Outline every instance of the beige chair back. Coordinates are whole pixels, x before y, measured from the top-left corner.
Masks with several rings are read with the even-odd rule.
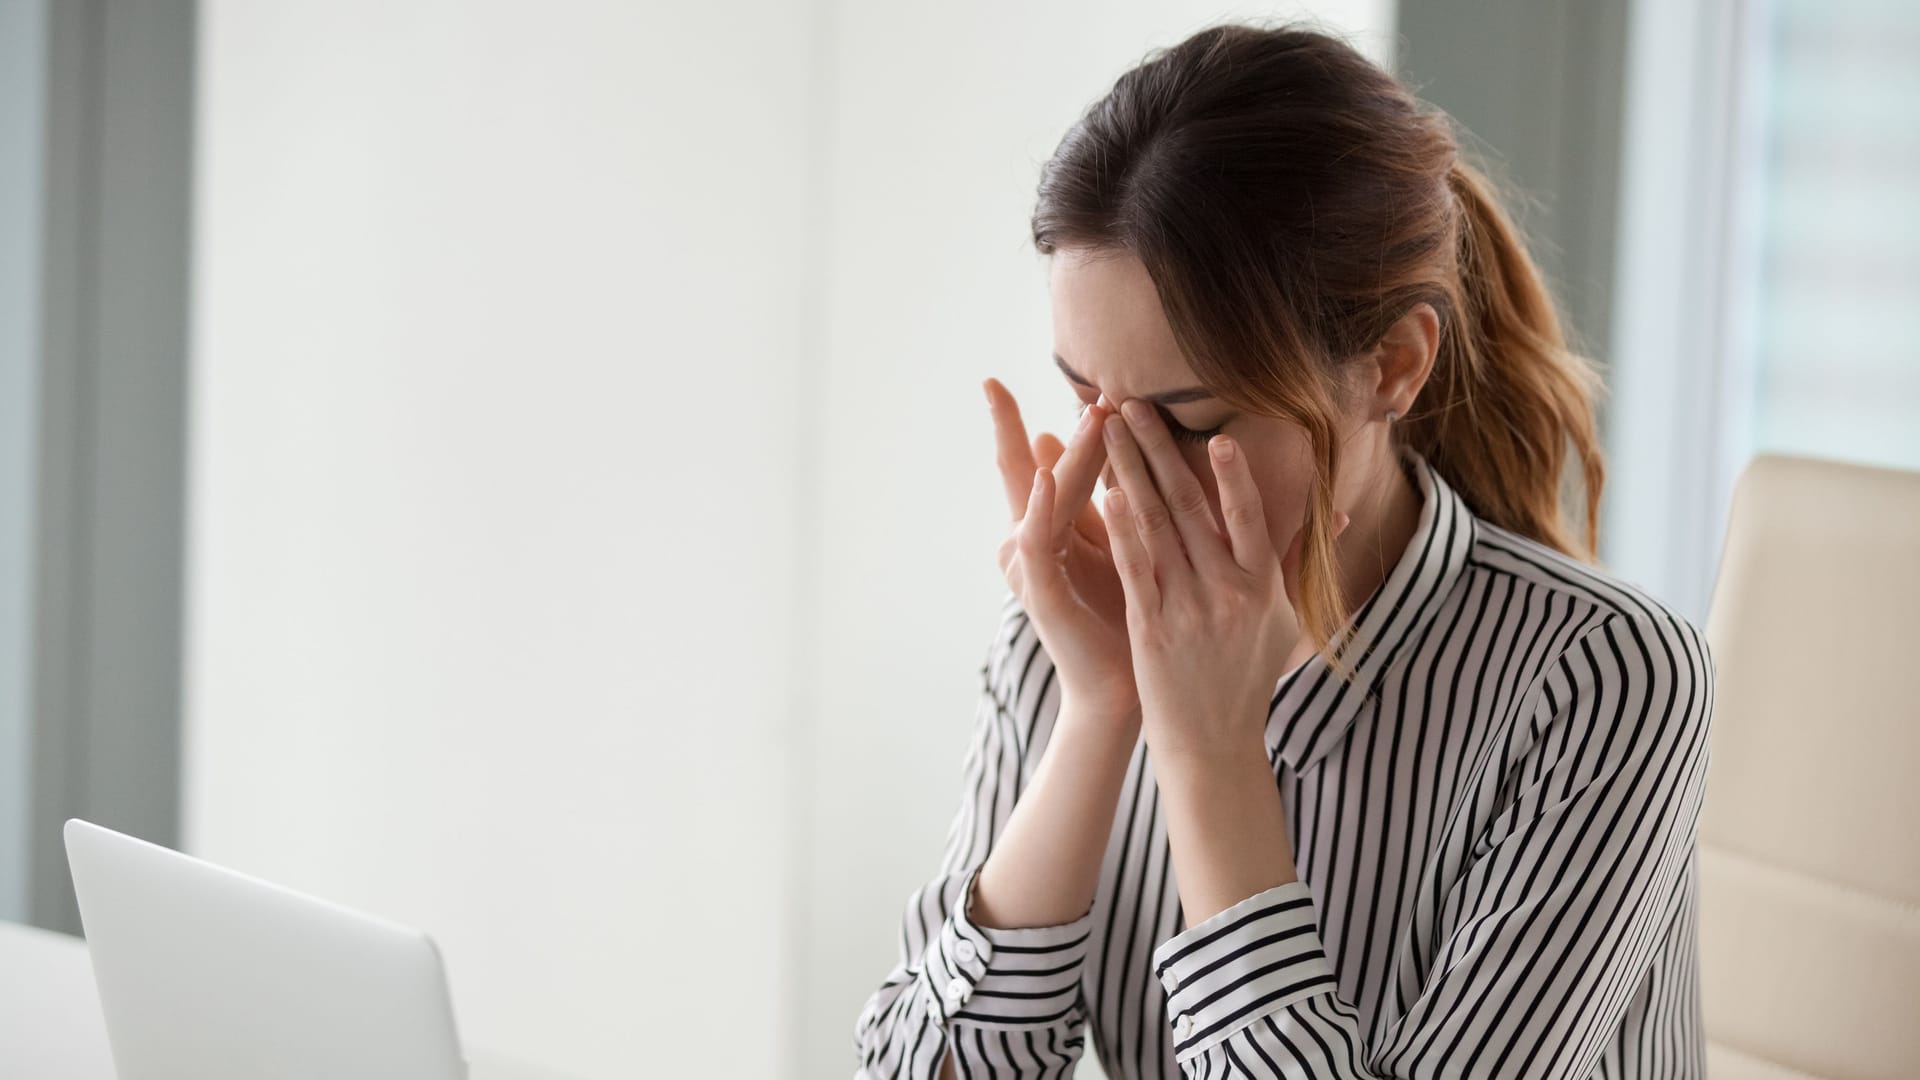
[[[1706,631],[1716,666],[1714,725],[1700,840],[1702,991],[1712,1080],[1795,1077],[1920,1079],[1920,473],[1770,455],[1754,459],[1737,484]]]

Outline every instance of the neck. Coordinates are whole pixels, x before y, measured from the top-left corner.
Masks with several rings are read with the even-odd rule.
[[[1344,618],[1351,618],[1388,576],[1417,529],[1423,501],[1417,485],[1407,476],[1391,446],[1381,465],[1373,467],[1359,504],[1345,510],[1352,520],[1335,544],[1343,593],[1350,604]],[[1309,659],[1315,653],[1311,639],[1303,636],[1286,663],[1288,671]]]
[[[1346,509],[1352,520],[1337,547],[1343,592],[1349,603],[1349,617],[1379,588],[1401,557],[1418,527],[1423,502],[1419,487],[1405,474],[1396,449],[1389,445],[1386,453],[1378,457],[1364,494],[1356,506]]]

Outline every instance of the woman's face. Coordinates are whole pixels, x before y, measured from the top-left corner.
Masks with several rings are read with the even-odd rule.
[[[1092,403],[1104,394],[1113,409],[1128,398],[1167,398],[1155,406],[1175,436],[1182,454],[1205,491],[1217,527],[1224,532],[1216,483],[1206,452],[1206,439],[1217,432],[1229,435],[1243,448],[1263,502],[1270,537],[1277,553],[1284,553],[1304,520],[1312,462],[1306,430],[1289,420],[1246,413],[1212,396],[1199,382],[1178,348],[1146,266],[1132,252],[1066,248],[1051,256],[1050,283],[1056,362],[1083,403]],[[1367,484],[1354,478],[1372,476],[1376,462],[1352,460],[1363,439],[1352,438],[1368,425],[1358,416],[1342,416],[1337,427],[1343,441],[1340,483],[1336,483],[1335,506],[1345,511],[1363,492],[1344,489]],[[1117,486],[1110,463],[1101,474],[1107,487]],[[1200,434],[1198,441],[1181,438],[1182,431]],[[1378,452],[1387,449],[1382,423]]]

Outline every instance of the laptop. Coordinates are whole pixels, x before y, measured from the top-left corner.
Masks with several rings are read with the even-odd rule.
[[[64,829],[66,850],[115,1065],[121,1080],[164,1080],[271,1077],[277,1080],[461,1080],[468,1075],[439,952],[427,934],[255,878],[82,820],[70,819]]]

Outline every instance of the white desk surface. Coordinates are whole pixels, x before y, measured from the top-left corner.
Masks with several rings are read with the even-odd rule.
[[[115,1073],[85,943],[76,937],[0,921],[0,1075],[58,1080],[114,1080]]]
[[[46,1080],[115,1080],[115,1071],[84,940],[0,920],[0,1077]],[[557,1080],[557,1075],[470,1049],[471,1080]]]

